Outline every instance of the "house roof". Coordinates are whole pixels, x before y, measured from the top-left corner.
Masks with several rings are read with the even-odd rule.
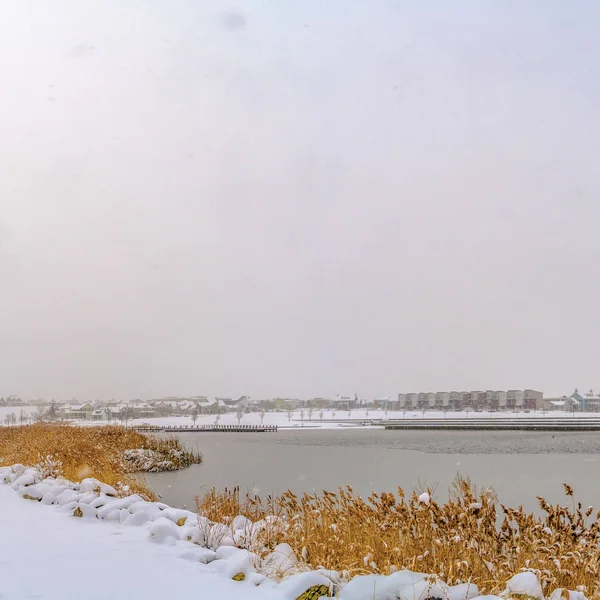
[[[89,403],[83,403],[85,404],[72,405],[70,406],[70,410],[73,411],[77,411],[87,408],[88,410],[92,408],[92,405]]]

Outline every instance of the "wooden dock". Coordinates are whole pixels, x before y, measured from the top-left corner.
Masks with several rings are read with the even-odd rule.
[[[135,431],[145,433],[193,433],[212,432],[235,433],[258,433],[277,432],[278,428],[276,425],[227,425],[209,424],[211,425],[171,426],[145,425],[135,426],[130,427]]]
[[[470,431],[553,431],[600,431],[600,417],[569,417],[557,418],[553,417],[539,418],[510,418],[500,417],[498,418],[459,418],[437,419],[412,419],[388,421],[380,421],[378,425],[383,425],[386,430],[447,430]]]

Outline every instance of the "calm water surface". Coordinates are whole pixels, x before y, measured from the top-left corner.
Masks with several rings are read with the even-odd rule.
[[[600,432],[558,433],[529,432],[391,431],[367,429],[305,430],[301,431],[287,430],[263,434],[187,433],[178,435],[185,442],[200,449],[204,455],[204,463],[179,472],[148,475],[147,482],[169,505],[193,507],[195,496],[212,488],[239,487],[265,495],[290,489],[297,493],[335,489],[350,484],[356,492],[366,495],[373,491],[395,491],[399,485],[408,491],[433,487],[440,498],[446,496],[447,490],[458,473],[469,476],[476,485],[494,487],[503,503],[534,509],[537,505],[536,496],[541,495],[551,502],[563,501],[562,482],[570,483],[575,489],[577,498],[585,505],[600,506]]]

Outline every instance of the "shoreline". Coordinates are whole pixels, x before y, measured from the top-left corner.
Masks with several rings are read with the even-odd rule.
[[[43,587],[44,591],[51,590],[82,557],[93,562],[84,572],[77,573],[76,581],[82,582],[99,569],[102,573],[99,589],[86,592],[86,598],[105,598],[103,589],[135,589],[134,597],[157,598],[163,598],[169,580],[172,587],[188,594],[193,589],[206,594],[215,588],[223,598],[299,600],[334,595],[342,600],[364,600],[366,591],[373,600],[384,600],[391,595],[400,598],[418,598],[433,597],[443,600],[468,600],[498,597],[480,596],[478,586],[472,583],[449,586],[438,576],[402,570],[388,574],[376,574],[347,577],[340,573],[323,569],[307,570],[287,544],[280,544],[267,556],[261,557],[250,549],[235,547],[237,543],[251,543],[254,531],[259,532],[263,526],[238,515],[230,527],[207,519],[189,511],[174,509],[163,503],[145,501],[135,495],[119,498],[112,489],[93,479],[85,479],[79,483],[46,477],[38,470],[15,465],[0,468],[0,527],[3,533],[0,563],[7,566],[11,561],[23,571],[40,552],[53,557],[41,567],[45,574],[44,579],[23,579],[14,576],[0,579],[0,588],[5,594],[9,583],[7,598],[16,597],[26,589],[28,596]],[[544,600],[541,584],[535,572],[526,570],[507,579],[497,592],[507,597],[524,595],[533,600]],[[125,575],[108,566],[122,560],[124,550],[132,557]],[[149,586],[131,574],[132,566],[135,572],[143,570],[153,583]],[[417,500],[426,512],[431,501],[429,494],[422,494]],[[554,589],[545,596],[551,600],[559,600],[562,591]],[[585,596],[580,590],[570,593],[571,600],[584,600]],[[162,546],[161,550],[153,549],[151,542]],[[480,504],[470,504],[476,511]]]
[[[309,415],[307,411],[299,409],[291,412],[284,411],[254,412],[248,412],[238,415],[233,411],[219,414],[201,414],[194,418],[188,415],[157,416],[122,420],[115,416],[110,422],[104,419],[96,420],[72,419],[63,422],[81,426],[115,425],[136,426],[148,425],[153,426],[232,425],[247,425],[276,426],[280,429],[299,429],[303,428],[324,429],[382,427],[387,423],[403,422],[438,421],[444,423],[463,421],[472,422],[528,421],[532,420],[546,422],[559,421],[565,423],[594,419],[600,421],[600,413],[573,413],[561,411],[513,412],[460,412],[426,411],[408,410],[354,409],[348,411],[332,410],[314,411]],[[18,413],[21,407],[0,407],[0,427],[6,427],[5,418],[8,414]],[[32,413],[27,412],[26,419],[32,419]]]

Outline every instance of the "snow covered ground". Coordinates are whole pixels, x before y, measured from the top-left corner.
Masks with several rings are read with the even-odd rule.
[[[295,410],[291,415],[284,411],[265,412],[263,418],[258,411],[241,415],[240,424],[251,425],[274,425],[281,427],[316,427],[329,429],[348,426],[348,420],[381,420],[424,419],[487,418],[491,419],[506,418],[556,418],[571,419],[575,417],[600,417],[600,413],[568,413],[560,411],[544,413],[540,411],[527,413],[523,412],[454,412],[428,411],[423,415],[422,411],[386,411],[373,409],[337,410],[314,410],[309,418],[308,410]],[[173,416],[130,420],[127,425],[139,425],[143,423],[164,426],[193,425],[193,419],[188,416]],[[14,413],[19,419],[21,408],[28,417],[35,412],[36,407],[0,407],[0,425],[4,425],[6,415]],[[218,416],[218,424],[223,425],[238,425],[238,416],[234,413],[225,413]],[[199,415],[196,421],[196,425],[216,424],[216,415]],[[93,421],[88,424],[106,424],[106,421]]]
[[[349,426],[348,421],[375,420],[429,419],[478,418],[544,418],[543,413],[483,412],[476,413],[472,412],[449,412],[445,413],[438,411],[426,412],[424,417],[421,411],[392,411],[355,409],[351,411],[327,410],[320,411],[314,410],[310,419],[307,410],[302,411],[298,410],[293,412],[291,416],[286,412],[266,412],[262,418],[262,424],[297,428],[306,427],[330,429]],[[160,417],[149,419],[137,419],[129,422],[130,426],[145,423],[164,426],[193,425],[192,417]],[[240,424],[261,425],[261,414],[252,412],[241,416]],[[239,423],[236,413],[226,413],[219,416],[218,424],[223,425],[235,425]],[[216,415],[199,415],[195,425],[212,424],[216,422]],[[572,418],[571,413],[546,413],[545,418],[561,418],[568,419]],[[598,413],[575,413],[579,417],[591,416],[600,417]]]

